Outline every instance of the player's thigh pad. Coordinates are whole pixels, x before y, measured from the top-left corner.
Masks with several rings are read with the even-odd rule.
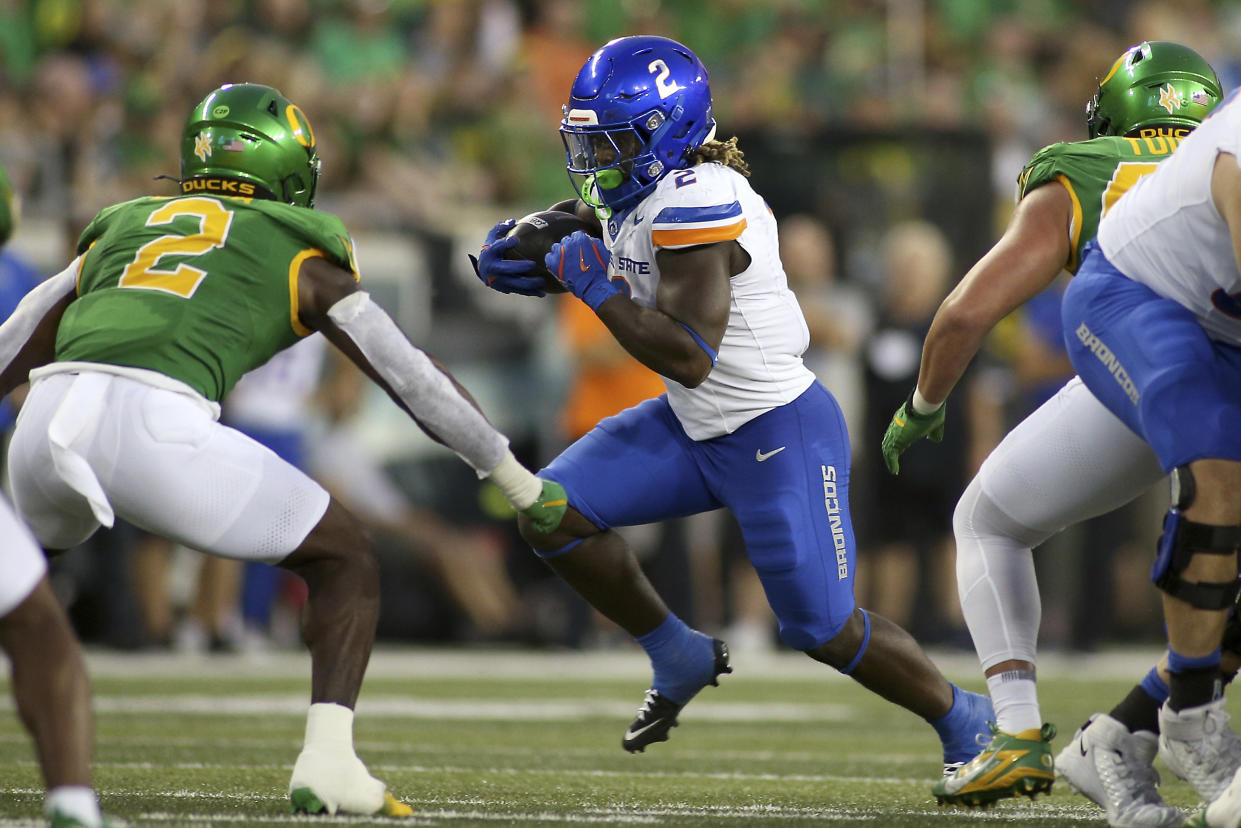
[[[1195,316],[1186,308],[1121,275],[1098,252],[1088,258],[1089,267],[1075,277],[1065,295],[1063,311],[1068,349],[1075,368],[1098,400],[1150,444],[1165,471],[1201,458],[1241,460],[1241,348],[1211,341]]]
[[[721,504],[712,496],[691,452],[695,443],[685,434],[663,395],[606,418],[564,451],[538,474],[564,486],[570,505],[599,528],[647,524],[718,508]]]
[[[978,483],[992,504],[1016,526],[1014,538],[1033,548],[1065,527],[1111,511],[1137,497],[1164,476],[1153,450],[1096,399],[1079,377],[1074,377],[1056,394],[1018,424],[989,455],[978,472]]]
[[[47,571],[45,557],[28,528],[19,520],[7,501],[0,497],[0,537],[3,541],[0,545],[0,617],[5,616],[25,600],[31,593]]]
[[[99,422],[78,437],[72,448],[89,463],[115,512],[142,528],[201,551],[245,560],[278,561],[297,548],[322,517],[328,505],[329,495],[317,483],[252,439],[215,421],[209,409],[198,399],[116,375],[107,384]]]
[[[795,401],[757,417],[732,434],[697,444],[696,450],[703,472],[720,498],[738,520],[749,557],[762,582],[770,604],[777,617],[782,639],[795,649],[809,650],[835,637],[854,610],[853,583],[857,549],[849,509],[850,451],[846,424],[834,397],[816,381]]]

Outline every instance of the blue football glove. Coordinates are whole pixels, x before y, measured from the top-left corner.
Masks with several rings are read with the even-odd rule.
[[[527,275],[535,268],[535,262],[528,260],[509,260],[503,258],[505,252],[518,243],[518,238],[504,238],[516,223],[515,219],[507,219],[498,223],[488,232],[478,257],[469,256],[475,272],[486,286],[503,293],[517,293],[523,295],[545,297],[543,276]]]
[[[553,245],[545,258],[545,264],[553,276],[594,311],[611,296],[623,293],[608,279],[608,263],[611,256],[602,241],[594,238],[581,231],[577,231]]]

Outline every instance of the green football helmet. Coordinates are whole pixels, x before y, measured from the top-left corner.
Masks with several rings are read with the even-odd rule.
[[[0,166],[0,246],[8,242],[16,226],[20,212],[20,201],[4,169]]]
[[[1096,93],[1086,106],[1087,124],[1090,138],[1128,135],[1144,127],[1165,126],[1196,127],[1222,98],[1221,85],[1213,69],[1196,51],[1177,43],[1165,41],[1146,41],[1130,48],[1115,62],[1100,83]]]
[[[258,84],[226,84],[209,94],[192,111],[183,132],[181,155],[181,176],[185,193],[195,191],[194,180],[229,179],[246,185],[240,194],[249,194],[251,186],[259,190],[252,195],[312,208],[320,169],[320,162],[311,125],[302,111],[274,88]]]

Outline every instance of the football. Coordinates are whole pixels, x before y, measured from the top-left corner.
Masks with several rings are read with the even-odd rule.
[[[545,282],[544,290],[549,293],[563,293],[566,289],[545,266],[544,259],[553,245],[574,232],[580,230],[590,235],[598,236],[591,224],[572,213],[551,210],[533,213],[519,219],[505,237],[518,237],[518,242],[506,252],[504,258],[515,260],[529,260],[535,263],[534,274],[542,276]]]

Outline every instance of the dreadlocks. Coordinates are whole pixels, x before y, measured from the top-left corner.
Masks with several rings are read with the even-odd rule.
[[[744,159],[744,153],[738,146],[738,140],[735,136],[724,141],[716,140],[705,143],[689,152],[689,165],[694,166],[702,163],[713,162],[725,165],[748,177],[750,173],[748,165]]]

